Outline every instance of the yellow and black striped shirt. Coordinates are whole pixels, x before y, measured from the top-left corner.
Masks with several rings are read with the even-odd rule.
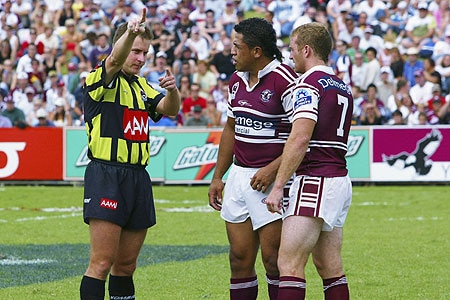
[[[144,166],[148,164],[150,151],[148,117],[156,121],[163,117],[155,111],[157,105],[164,95],[152,88],[143,77],[135,76],[128,77],[120,71],[111,83],[107,86],[104,80],[106,75],[103,61],[101,65],[87,76],[84,91],[84,115],[88,140],[88,158],[93,159],[132,165]]]

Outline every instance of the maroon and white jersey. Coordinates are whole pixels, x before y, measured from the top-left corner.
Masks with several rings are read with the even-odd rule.
[[[293,122],[300,118],[307,118],[315,121],[316,123],[309,145],[307,152],[302,162],[297,170],[297,175],[302,175],[328,177],[335,177],[344,176],[348,173],[345,156],[347,152],[347,145],[348,137],[351,125],[351,120],[353,109],[353,99],[350,86],[346,84],[335,75],[332,68],[325,66],[318,66],[309,70],[297,79],[295,83],[290,87],[291,95],[289,99],[291,110],[289,114],[290,121]]]
[[[248,80],[249,72],[235,72],[232,76],[229,82],[228,117],[235,119],[235,136],[234,153],[237,161],[241,164],[248,167],[259,168],[265,166],[276,158],[282,154],[283,148],[290,132],[291,126],[287,114],[285,104],[286,99],[289,95],[287,88],[298,76],[290,67],[275,60],[274,60],[259,72],[259,81],[254,87],[249,87]]]

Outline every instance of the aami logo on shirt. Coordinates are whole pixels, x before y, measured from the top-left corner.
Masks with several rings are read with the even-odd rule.
[[[113,200],[105,198],[101,198],[100,205],[100,207],[113,210],[117,210],[118,202],[115,200]]]
[[[148,119],[149,117],[147,111],[140,111],[132,110],[125,108],[124,110],[123,123],[124,133],[124,137],[129,140],[136,141],[148,141]]]

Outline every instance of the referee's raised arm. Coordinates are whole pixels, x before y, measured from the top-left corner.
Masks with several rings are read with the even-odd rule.
[[[143,56],[143,62],[145,62],[145,57],[149,49],[139,49],[133,50],[133,43],[136,37],[140,35],[145,33],[146,11],[146,7],[142,11],[142,15],[141,19],[131,19],[128,23],[126,28],[121,28],[120,27],[114,38],[113,43],[113,48],[109,56],[107,57],[105,62],[106,74],[105,82],[108,84],[112,81],[116,73],[120,71],[126,61],[128,56],[131,51],[139,51]],[[121,29],[125,32],[120,33],[119,29]],[[140,66],[138,71],[140,70],[141,66]]]

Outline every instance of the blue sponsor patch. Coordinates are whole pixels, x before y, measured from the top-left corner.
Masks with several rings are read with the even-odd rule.
[[[294,102],[294,109],[295,109],[301,106],[311,104],[312,102],[312,96],[308,90],[306,89],[301,89],[297,90],[295,95],[294,96],[295,101]]]

